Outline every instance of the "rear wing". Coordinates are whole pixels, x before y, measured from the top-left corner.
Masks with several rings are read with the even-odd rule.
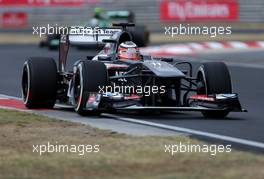
[[[63,73],[66,72],[66,62],[69,49],[70,44],[75,45],[104,44],[103,40],[109,40],[115,34],[119,32],[122,32],[122,29],[118,28],[100,28],[96,27],[94,28],[90,27],[75,26],[68,28],[68,34],[61,34],[60,36],[59,51],[59,72]]]
[[[90,27],[76,26],[72,26],[74,27],[70,27],[69,32],[68,39],[70,44],[90,44],[103,43],[103,40],[108,39],[109,39],[115,34],[122,31],[122,29],[118,28],[102,28],[96,27],[94,28]]]
[[[128,22],[134,22],[135,20],[134,13],[131,11],[122,10],[120,11],[108,11],[106,12],[107,16],[108,17],[112,20],[126,20]]]

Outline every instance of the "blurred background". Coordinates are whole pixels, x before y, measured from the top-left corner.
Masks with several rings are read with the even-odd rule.
[[[164,33],[164,25],[175,25],[178,23],[187,23],[201,25],[219,25],[228,26],[232,25],[233,33],[254,33],[254,35],[264,32],[264,1],[260,0],[181,0],[97,0],[0,0],[0,32],[32,32],[32,26],[42,26],[47,24],[54,25],[80,25],[87,24],[94,15],[94,8],[99,7],[107,11],[110,10],[129,10],[135,14],[135,22],[138,24],[146,24],[151,33]],[[262,37],[251,37],[257,39]]]

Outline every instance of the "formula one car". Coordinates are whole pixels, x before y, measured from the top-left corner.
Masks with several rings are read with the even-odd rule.
[[[135,16],[133,12],[124,10],[120,11],[104,11],[103,9],[99,8],[95,8],[94,11],[94,17],[88,22],[87,26],[96,27],[106,28],[111,26],[112,22],[118,22],[135,23]],[[149,41],[149,32],[147,28],[145,26],[141,25],[137,25],[137,26],[133,28],[127,29],[131,34],[134,42],[140,47],[143,47],[148,45]],[[60,34],[49,34],[39,44],[40,47],[47,47],[51,50],[57,50],[59,46]],[[91,46],[91,44],[84,46],[86,45],[81,45],[81,46],[77,44],[76,46],[80,49],[84,49],[92,47]]]
[[[157,58],[150,56],[141,54],[135,43],[133,44],[131,34],[125,29],[133,24],[128,23],[113,24],[119,28],[95,29],[89,29],[90,34],[85,36],[76,34],[62,35],[60,39],[60,47],[58,63],[58,69],[55,61],[51,58],[41,57],[31,57],[25,63],[23,68],[22,83],[22,95],[25,106],[29,108],[53,108],[56,103],[72,106],[79,115],[90,115],[99,114],[102,112],[117,112],[123,110],[148,110],[200,111],[206,117],[226,117],[228,113],[234,111],[239,112],[246,111],[241,108],[237,94],[232,93],[232,88],[230,76],[227,66],[221,62],[217,62],[203,63],[198,70],[196,77],[192,76],[192,64],[186,61],[177,61],[177,59],[167,58]],[[105,43],[105,48],[95,56],[88,55],[86,59],[76,60],[72,71],[67,71],[66,68],[67,55],[71,44],[87,43],[94,43],[94,41],[101,41]]]

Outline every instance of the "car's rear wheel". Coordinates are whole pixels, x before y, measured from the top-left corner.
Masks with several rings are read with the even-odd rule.
[[[37,57],[32,57],[24,63],[23,71],[22,76],[22,96],[25,106],[29,108],[53,108],[56,100],[57,86],[57,69],[55,61],[51,58]]]
[[[222,62],[208,62],[202,64],[199,69],[197,75],[198,82],[197,83],[198,87],[197,94],[208,94],[206,95],[215,94],[232,93],[232,87],[230,75],[229,71],[226,65]],[[203,111],[202,113],[205,117],[220,118],[226,117],[229,113],[229,111]]]
[[[77,66],[76,72],[74,76],[74,92],[75,110],[78,114],[83,115],[99,115],[100,113],[101,112],[96,109],[92,110],[86,110],[86,104],[91,94],[95,94],[99,91],[99,87],[106,86],[108,82],[108,75],[106,67],[103,62],[95,61],[81,61]]]
[[[41,42],[40,40],[39,47],[41,48],[47,46],[47,42],[43,40]]]

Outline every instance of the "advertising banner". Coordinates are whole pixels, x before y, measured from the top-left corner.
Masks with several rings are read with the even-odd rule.
[[[80,6],[82,5],[84,0],[0,0],[0,6]]]
[[[0,23],[1,27],[6,28],[17,28],[26,26],[28,22],[27,14],[23,12],[5,12],[1,14],[0,15]]]
[[[187,0],[189,1],[181,0],[163,0],[160,4],[160,19],[164,21],[173,20],[184,21],[207,20],[234,20],[238,19],[238,2],[235,0]]]

